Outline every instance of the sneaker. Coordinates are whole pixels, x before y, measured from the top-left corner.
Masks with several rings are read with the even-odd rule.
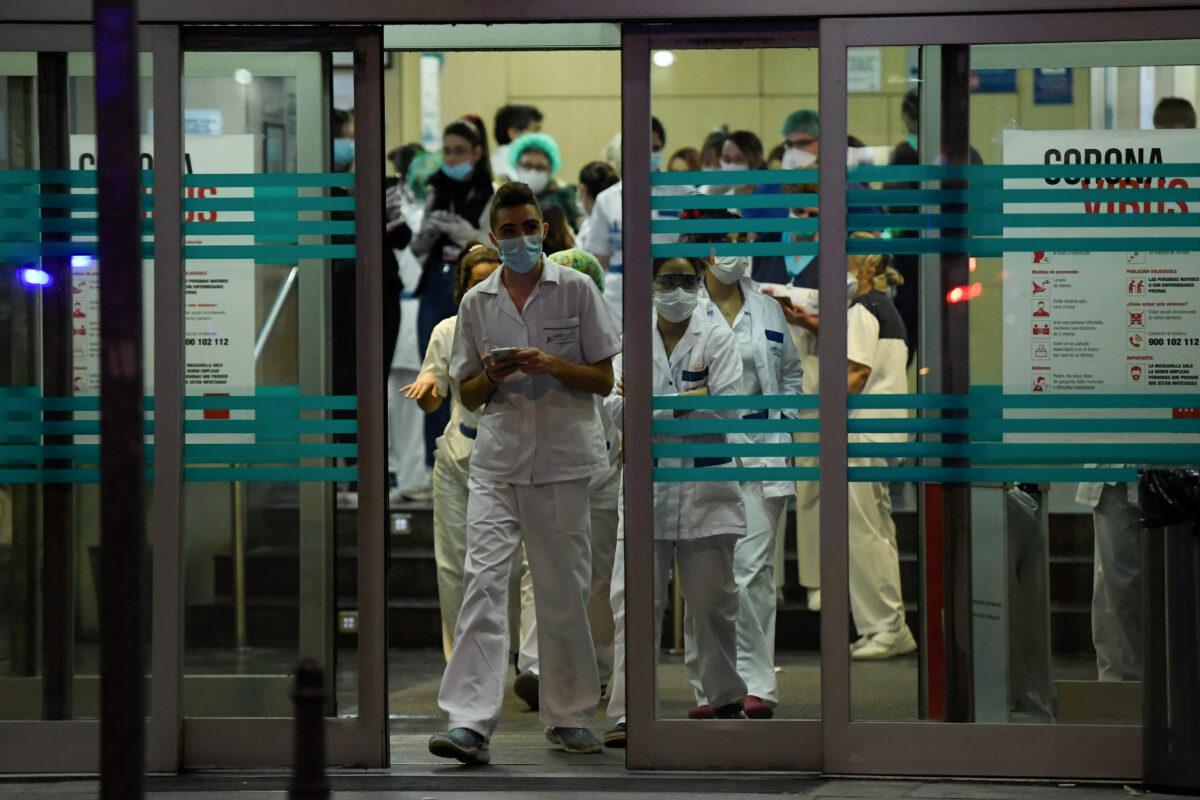
[[[444,758],[453,758],[464,764],[485,764],[490,762],[490,752],[487,738],[470,729],[459,727],[444,733],[435,734],[429,741],[428,747],[431,754]]]
[[[810,588],[807,592],[807,606],[808,610],[815,613],[819,613],[821,610],[821,590],[818,588]]]
[[[741,702],[736,701],[734,702],[714,709],[714,719],[748,719],[744,711]]]
[[[603,740],[604,746],[609,748],[624,749],[626,746],[626,723],[622,722],[612,728],[604,733]]]
[[[759,697],[751,695],[748,695],[742,699],[741,703],[746,716],[751,719],[772,719],[774,715],[773,708]]]
[[[715,718],[715,710],[712,705],[705,704],[689,709],[688,714],[688,718],[693,720],[710,719]]]
[[[538,676],[534,673],[528,671],[517,674],[513,686],[514,693],[534,711],[539,711],[539,683]]]
[[[548,741],[559,746],[567,752],[578,754],[591,754],[603,752],[603,744],[589,728],[554,727],[546,727],[545,734]]]
[[[869,641],[851,652],[851,660],[864,661],[875,661],[888,659],[909,654],[917,650],[917,644],[906,624],[899,632],[884,632],[876,634],[870,637]]]
[[[869,642],[871,637],[867,636],[863,636],[849,645],[849,650],[852,655],[857,650]]]

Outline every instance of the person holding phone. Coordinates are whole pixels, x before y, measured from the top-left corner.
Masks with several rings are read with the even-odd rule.
[[[595,653],[586,616],[591,575],[589,516],[589,480],[608,467],[609,459],[595,397],[609,395],[613,386],[612,358],[621,350],[620,330],[590,278],[543,258],[542,243],[548,230],[538,201],[527,185],[515,182],[503,185],[494,196],[489,214],[490,236],[501,255],[502,267],[465,295],[460,306],[450,369],[466,410],[479,411],[479,424],[468,479],[466,574],[453,651],[439,691],[439,705],[449,719],[450,729],[429,739],[430,753],[472,764],[490,761],[489,741],[500,717],[508,669],[508,580],[523,539],[534,583],[540,658],[540,714],[549,740],[571,753],[599,753],[603,746],[587,724],[601,695]]]

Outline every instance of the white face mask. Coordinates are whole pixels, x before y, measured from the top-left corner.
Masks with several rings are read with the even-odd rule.
[[[737,283],[749,271],[751,264],[751,258],[744,256],[718,256],[709,268],[709,270],[717,280],[726,285]]]
[[[722,160],[720,164],[721,169],[725,171],[744,171],[749,169],[749,165],[746,163],[735,163]]]
[[[816,156],[805,150],[790,147],[786,149],[782,159],[781,165],[783,169],[801,169],[810,166],[816,162]]]
[[[669,322],[679,323],[691,317],[698,303],[698,293],[688,291],[682,288],[677,288],[664,292],[653,292],[652,297],[652,302],[658,314]]]
[[[517,182],[525,183],[535,195],[541,194],[547,186],[550,180],[550,176],[548,172],[542,170],[518,168],[514,177]]]

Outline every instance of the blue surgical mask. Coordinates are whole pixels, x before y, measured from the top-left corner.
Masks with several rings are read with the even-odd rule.
[[[661,171],[663,160],[663,154],[661,150],[656,152],[652,152],[650,158],[650,167],[651,171]]]
[[[919,149],[918,148],[918,135],[914,133],[908,133],[905,135],[905,139],[910,146],[915,150]]]
[[[440,168],[441,172],[449,178],[456,181],[462,181],[473,171],[473,165],[468,159],[453,165],[443,163]]]
[[[353,138],[340,137],[333,140],[333,164],[335,168],[344,169],[353,161],[355,152],[355,143]]]
[[[526,274],[536,267],[542,256],[542,239],[540,235],[529,235],[515,238],[498,240],[502,264],[520,274]]]

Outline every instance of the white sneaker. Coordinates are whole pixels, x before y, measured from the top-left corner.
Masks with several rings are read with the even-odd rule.
[[[851,651],[851,660],[864,661],[873,661],[884,660],[908,654],[917,650],[917,644],[906,624],[900,632],[882,632],[871,636],[865,644]]]
[[[871,641],[870,636],[863,636],[849,645],[849,650],[852,655],[857,650],[864,646]]]
[[[807,590],[807,607],[809,611],[819,613],[821,610],[821,590],[818,588],[811,588]]]

